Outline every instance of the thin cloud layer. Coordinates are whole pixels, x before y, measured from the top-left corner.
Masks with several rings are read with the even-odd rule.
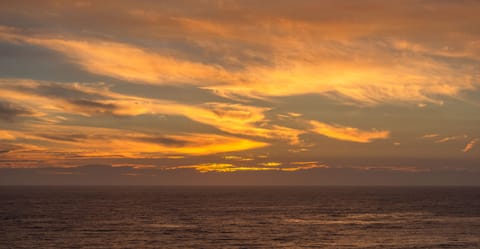
[[[57,114],[66,113],[90,116],[102,115],[125,116],[135,116],[147,114],[156,115],[160,114],[184,116],[194,121],[213,126],[223,131],[233,134],[238,134],[255,137],[284,140],[294,144],[298,143],[298,137],[303,131],[277,125],[269,125],[263,113],[268,109],[238,104],[217,103],[213,102],[198,106],[187,105],[170,101],[138,97],[121,94],[110,91],[104,84],[64,84],[11,79],[0,81],[1,88],[0,93],[12,101],[19,103],[21,102],[44,113],[52,112]],[[263,127],[256,124],[261,123]]]
[[[435,59],[443,54],[428,53],[426,48],[408,41],[391,39],[374,42],[359,40],[355,37],[339,41],[326,40],[324,37],[310,36],[318,31],[315,24],[299,24],[295,22],[285,27],[279,35],[268,32],[273,51],[269,63],[265,65],[253,64],[243,64],[240,69],[230,70],[225,64],[201,62],[186,58],[176,58],[129,44],[99,40],[27,36],[8,27],[2,29],[0,36],[5,41],[25,43],[48,48],[63,54],[73,63],[90,72],[136,83],[143,83],[167,85],[183,84],[200,86],[209,89],[222,96],[232,98],[239,96],[258,98],[316,93],[336,98],[340,97],[366,104],[376,104],[391,101],[405,101],[441,103],[437,96],[456,96],[462,91],[475,89],[479,81],[475,66],[465,61],[464,57],[461,61],[455,56],[444,55],[442,60]],[[281,21],[269,24],[281,29],[286,24]],[[236,37],[221,37],[231,42],[239,42]],[[295,28],[302,29],[297,38],[293,35]],[[211,47],[203,47],[207,52]]]
[[[176,154],[196,155],[213,154],[221,152],[242,151],[267,146],[268,144],[240,138],[210,134],[193,134],[171,135],[151,134],[122,130],[102,128],[56,125],[52,128],[45,125],[32,125],[23,131],[15,131],[1,130],[0,133],[2,139],[8,140],[12,145],[25,143],[34,146],[44,144],[43,149],[38,152],[61,153],[68,156],[77,157],[125,157],[144,158]],[[22,152],[17,153],[13,150],[9,152],[9,156],[20,158],[24,156]],[[37,153],[39,157],[42,157],[41,153]]]
[[[466,145],[462,151],[466,153],[467,152],[468,152],[473,149],[475,145],[479,142],[479,139],[477,138],[470,140]]]
[[[293,165],[280,168],[281,164],[265,164],[258,166],[237,166],[233,164],[227,163],[205,163],[205,164],[182,166],[179,166],[168,168],[168,170],[189,169],[194,169],[199,172],[203,173],[214,172],[228,173],[240,171],[279,171],[290,172],[294,171],[307,170],[319,168],[328,168],[328,166],[324,165],[311,164],[305,165]]]
[[[202,175],[255,174],[276,175],[296,175],[308,178],[308,172],[324,172],[320,168],[337,168],[347,164],[359,175],[366,172],[387,170],[398,173],[421,174],[447,169],[453,171],[478,165],[479,155],[475,151],[479,135],[480,65],[479,1],[441,1],[419,0],[393,1],[368,0],[364,1],[334,0],[266,1],[140,1],[126,0],[84,1],[28,0],[23,1],[0,1],[0,151],[0,167],[74,167],[80,165],[108,165],[160,170],[164,174],[196,172]],[[147,171],[125,170],[126,177],[137,177]],[[106,167],[86,167],[93,172],[102,172]]]
[[[324,123],[316,121],[309,121],[312,126],[312,131],[319,134],[327,137],[345,141],[355,142],[362,143],[369,143],[377,139],[385,139],[389,137],[389,131],[377,130],[367,131],[361,130],[357,128],[337,125],[331,125]]]
[[[20,106],[18,106],[8,102],[0,101],[0,119],[3,120],[7,121],[11,121],[15,118],[21,116],[29,116],[33,115],[33,112]]]

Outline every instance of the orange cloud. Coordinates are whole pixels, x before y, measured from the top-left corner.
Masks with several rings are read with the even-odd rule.
[[[318,161],[299,161],[297,162],[290,162],[290,164],[295,165],[307,165],[318,164]]]
[[[8,80],[0,80],[0,95],[4,95],[6,100],[28,106],[33,110],[37,110],[43,116],[43,120],[54,121],[59,119],[59,113],[72,113],[86,116],[103,115],[126,116],[136,116],[144,114],[159,114],[184,116],[194,121],[215,127],[224,132],[262,138],[288,141],[292,144],[299,144],[299,136],[303,131],[277,125],[269,124],[265,117],[264,112],[270,109],[246,105],[211,102],[200,105],[188,105],[170,101],[132,96],[113,92],[103,84],[59,84],[48,82],[13,79]],[[45,88],[57,94],[44,95]],[[64,94],[78,96],[75,98],[63,96]]]
[[[380,139],[385,139],[389,137],[389,131],[378,130],[366,131],[359,130],[358,128],[348,127],[347,126],[331,125],[316,121],[310,121],[310,124],[312,127],[311,131],[334,139],[345,141],[355,142],[362,143],[369,143],[373,140]]]
[[[17,136],[14,134],[17,132],[5,130],[0,130],[0,139],[3,140],[15,140]]]
[[[277,125],[268,125],[265,119],[263,112],[269,109],[236,104],[214,103],[208,103],[205,105],[208,112],[202,111],[203,112],[195,111],[188,116],[192,119],[202,123],[213,124],[220,130],[234,134],[241,134],[256,137],[260,137],[272,139],[278,139],[288,141],[293,144],[298,144],[299,140],[298,136],[304,132],[302,131]],[[263,123],[264,127],[258,127],[256,123]]]
[[[231,98],[242,96],[259,98],[317,93],[344,101],[345,99],[362,104],[375,104],[391,101],[404,101],[442,103],[438,95],[456,96],[460,91],[475,89],[479,80],[475,65],[464,63],[455,67],[448,63],[423,54],[423,49],[404,41],[387,40],[380,44],[355,40],[348,40],[333,41],[313,35],[318,28],[313,24],[289,24],[286,20],[269,24],[282,31],[279,36],[269,32],[268,44],[272,47],[273,55],[268,59],[272,64],[265,65],[249,63],[242,64],[242,70],[232,70],[218,64],[199,63],[191,59],[175,57],[124,43],[87,39],[81,40],[33,36],[27,36],[7,28],[0,29],[0,39],[8,41],[18,41],[48,48],[60,52],[87,71],[136,83],[165,84],[189,84],[209,89],[220,95]],[[397,56],[397,51],[414,51],[411,56]],[[202,24],[197,27],[216,27],[218,24]],[[221,36],[234,42],[237,37]],[[294,27],[301,27],[303,31],[299,32]],[[205,28],[204,32],[211,32],[211,28]],[[249,35],[257,38],[259,33]],[[208,51],[212,47],[203,47]],[[187,23],[198,23],[193,20]],[[221,31],[218,36],[225,35]]]
[[[27,128],[21,131],[0,131],[2,138],[8,138],[12,144],[21,143],[27,143],[34,146],[38,144],[46,144],[47,151],[51,153],[80,156],[85,157],[113,157],[138,158],[161,157],[165,155],[203,155],[214,154],[222,152],[228,152],[248,150],[267,146],[268,144],[247,139],[211,134],[199,134],[195,133],[176,135],[166,135],[150,134],[117,129],[88,127],[82,126],[65,126],[57,124],[53,126],[41,125],[31,125]],[[16,154],[23,154],[20,150]],[[39,154],[40,158],[45,158],[45,157]],[[63,157],[57,155],[58,159]]]
[[[46,47],[64,54],[70,58],[71,62],[78,64],[83,68],[91,73],[103,75],[135,82],[137,81],[155,84],[175,84],[179,82],[186,84],[190,84],[199,85],[203,81],[216,79],[224,81],[228,80],[231,76],[224,71],[221,67],[180,60],[175,58],[146,51],[146,50],[125,44],[113,42],[97,41],[82,41],[55,39],[36,39],[32,38],[25,40],[29,43]]]
[[[251,161],[255,159],[248,157],[246,157],[232,155],[229,155],[222,157],[227,160],[244,161]]]
[[[267,167],[277,167],[282,165],[282,163],[280,162],[266,162],[264,163],[259,163],[258,165],[264,166]]]
[[[479,140],[480,139],[476,138],[468,142],[462,151],[465,152],[465,153],[470,151],[479,141]]]
[[[169,167],[170,170],[174,169],[191,168],[203,173],[208,172],[233,172],[233,165],[228,163],[206,163],[202,164],[189,166],[178,166],[170,168]]]
[[[273,157],[281,150],[302,154],[310,159],[316,148],[305,147],[314,143],[309,136],[313,133],[344,141],[367,143],[391,136],[388,130],[372,130],[307,120],[318,114],[307,108],[297,113],[304,103],[285,103],[297,98],[278,98],[293,95],[315,94],[325,96],[345,104],[362,106],[404,102],[426,108],[416,109],[418,113],[445,103],[452,104],[446,97],[473,99],[478,95],[467,92],[479,90],[480,33],[474,31],[480,24],[478,16],[480,3],[457,1],[408,1],[409,4],[376,0],[359,3],[347,1],[271,1],[263,3],[212,1],[184,3],[175,1],[134,5],[132,1],[85,4],[48,0],[0,3],[0,16],[17,21],[8,23],[22,28],[0,26],[0,41],[27,53],[45,49],[58,54],[41,53],[48,65],[70,64],[84,72],[69,77],[113,78],[111,83],[64,83],[11,79],[0,80],[0,119],[8,121],[0,132],[2,156],[22,156],[27,154],[42,160],[69,156],[104,157],[143,157],[199,155],[262,148],[271,144],[274,153],[260,152]],[[300,162],[280,165],[258,164],[253,156],[237,158],[227,156],[222,159],[243,165],[209,165],[213,168],[233,171],[259,168],[265,170],[296,170],[297,166],[318,167],[317,163]],[[175,93],[194,90],[188,103],[141,96],[147,89],[174,89]],[[397,155],[411,149],[408,145],[381,151],[387,155]],[[90,129],[85,125],[119,127],[126,124],[137,132],[120,129]],[[440,143],[458,139],[431,134],[422,137]],[[162,127],[178,131],[164,134],[162,128],[155,127],[152,116],[161,117]],[[428,125],[442,112],[431,112],[432,118],[422,119],[420,126]],[[379,109],[364,108],[356,114],[378,115]],[[215,97],[203,102],[209,96],[200,89],[207,89],[230,100]],[[28,65],[20,70],[29,70],[35,62],[29,55],[24,58]],[[391,129],[399,129],[399,134],[407,134],[400,124],[389,124]],[[473,148],[476,140],[471,140],[463,149],[466,153]],[[180,133],[187,120],[192,121],[187,133]],[[169,85],[169,87],[137,86],[131,84]],[[325,153],[335,155],[335,148],[326,148]],[[409,143],[398,137],[394,145]],[[462,118],[469,128],[474,120]],[[352,151],[352,155],[368,155],[361,151]],[[67,77],[44,74],[42,78]],[[413,110],[405,108],[400,111],[407,115]],[[321,98],[313,104],[322,105],[325,98]],[[342,108],[335,105],[329,115]],[[207,130],[208,134],[198,133],[194,129]],[[78,121],[81,125],[65,127]],[[34,22],[41,25],[27,27]],[[139,87],[132,94],[127,91]],[[32,75],[48,73],[37,71]]]
[[[439,136],[439,134],[427,134],[421,137],[425,139],[435,138]]]
[[[461,139],[467,138],[467,135],[462,135],[464,136],[455,136],[445,137],[441,139],[436,140],[435,143],[443,143],[456,140]]]
[[[212,172],[219,172],[224,173],[242,171],[292,171],[307,170],[317,168],[325,168],[325,165],[306,165],[290,167],[278,167],[282,164],[274,165],[261,165],[264,167],[248,166],[236,166],[232,164],[228,163],[204,163],[204,164],[181,166],[178,166],[167,168],[168,170],[183,169],[187,168],[194,169],[198,171],[203,173]]]

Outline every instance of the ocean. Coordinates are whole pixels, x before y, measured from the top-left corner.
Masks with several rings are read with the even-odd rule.
[[[54,186],[46,187],[29,186],[25,187],[0,187],[0,248],[250,248],[402,248],[449,248],[480,249],[480,188],[476,187],[220,187],[149,187],[145,186],[87,187]]]

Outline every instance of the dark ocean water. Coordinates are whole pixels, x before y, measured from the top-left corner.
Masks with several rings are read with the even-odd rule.
[[[457,188],[327,187],[0,187],[0,248],[465,248],[480,249],[480,188]]]

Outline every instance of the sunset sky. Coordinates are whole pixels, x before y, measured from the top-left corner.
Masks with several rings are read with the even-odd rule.
[[[480,1],[409,0],[395,1],[373,0],[352,1],[282,0],[242,1],[219,0],[213,1],[118,1],[2,0],[0,4],[0,183],[11,184],[100,184],[104,183],[167,184],[441,184],[478,184],[480,170]]]

